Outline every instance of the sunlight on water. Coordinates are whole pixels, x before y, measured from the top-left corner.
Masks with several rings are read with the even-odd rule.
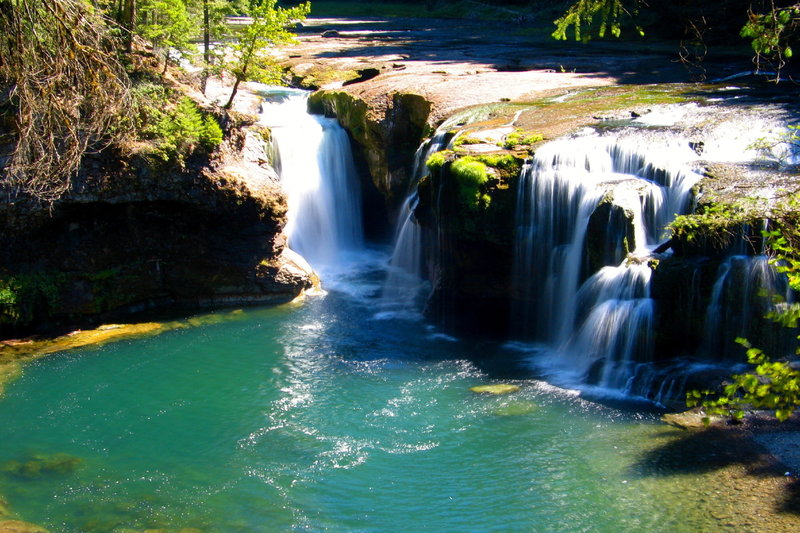
[[[443,337],[415,322],[370,319],[380,287],[368,296],[351,279],[352,293],[333,291],[304,305],[246,311],[243,319],[52,356],[28,366],[0,404],[0,492],[19,516],[59,532],[194,528],[211,532],[321,530],[340,531],[693,531],[712,526],[707,504],[688,501],[680,495],[697,479],[656,475],[641,466],[642,456],[676,434],[651,420],[587,402],[572,393],[529,378],[512,381],[522,389],[510,395],[478,395],[469,388],[499,381],[475,362],[495,351],[512,361],[514,352],[496,345],[480,345]]]

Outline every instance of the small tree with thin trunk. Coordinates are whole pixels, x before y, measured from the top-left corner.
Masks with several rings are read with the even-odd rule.
[[[218,75],[225,47],[219,46],[212,47],[212,42],[218,42],[225,39],[231,33],[226,16],[246,13],[246,9],[237,3],[233,3],[228,0],[188,0],[186,4],[191,15],[198,20],[202,20],[203,57],[202,91],[205,95],[207,82],[209,76]]]
[[[305,3],[293,8],[279,8],[275,0],[264,0],[251,9],[252,23],[244,27],[240,38],[233,46],[231,59],[226,68],[235,78],[233,89],[225,108],[231,108],[241,82],[249,80],[271,83],[280,82],[281,69],[269,55],[269,49],[277,45],[293,42],[295,35],[289,29],[291,25],[304,20],[310,11],[310,3]]]
[[[183,0],[143,0],[140,4],[139,10],[140,16],[139,33],[153,44],[155,48],[160,50],[164,57],[164,66],[162,74],[167,71],[172,53],[184,54],[194,49],[189,41],[195,30],[193,21]]]

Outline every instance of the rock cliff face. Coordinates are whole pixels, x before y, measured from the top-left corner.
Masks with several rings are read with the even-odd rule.
[[[199,156],[188,159],[185,168],[160,167],[137,157],[123,158],[109,154],[87,158],[71,192],[49,208],[25,199],[0,204],[0,224],[5,228],[0,238],[1,276],[14,300],[5,302],[0,319],[4,334],[22,333],[34,326],[80,324],[151,308],[179,305],[204,306],[287,302],[311,285],[312,273],[303,260],[287,250],[281,232],[285,223],[286,201],[277,183],[266,170],[241,159],[241,151],[256,142],[241,124],[229,126],[229,140],[213,162]]]
[[[385,108],[370,107],[365,101],[347,92],[338,90],[316,91],[309,99],[310,112],[336,117],[342,126],[350,133],[361,160],[366,162],[373,185],[393,208],[402,201],[407,190],[416,150],[423,138],[431,130],[428,120],[431,110],[431,103],[419,94],[396,92],[386,96]]]

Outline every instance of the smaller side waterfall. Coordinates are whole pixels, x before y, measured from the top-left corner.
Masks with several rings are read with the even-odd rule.
[[[447,128],[440,127],[432,138],[420,145],[415,154],[413,174],[409,193],[400,209],[394,242],[394,247],[382,293],[382,302],[384,310],[391,312],[416,313],[420,306],[421,292],[424,288],[426,275],[423,266],[423,250],[425,239],[425,231],[414,218],[414,211],[418,203],[417,185],[427,172],[426,161],[431,155],[446,148],[447,144]]]
[[[777,303],[791,301],[792,296],[786,277],[777,273],[765,256],[742,256],[736,255],[726,259],[719,267],[705,318],[704,331],[704,345],[700,351],[707,358],[713,360],[733,359],[736,355],[741,356],[742,349],[733,341],[738,337],[744,337],[764,348],[781,349],[781,328],[764,318],[767,313],[775,310]]]
[[[290,247],[302,255],[316,268],[334,267],[343,261],[343,253],[360,249],[363,245],[360,189],[347,134],[335,120],[307,113],[307,92],[283,89],[266,94],[268,99],[263,103],[260,123],[271,128],[275,168],[279,171],[282,186],[288,197],[287,225],[285,229]]]
[[[426,162],[431,155],[447,148],[452,140],[451,129],[487,118],[493,111],[492,106],[478,106],[453,115],[443,122],[437,129],[432,137],[420,145],[415,155],[412,178],[409,184],[409,191],[398,215],[392,256],[382,294],[382,307],[387,317],[398,313],[417,317],[422,306],[423,293],[429,286],[428,281],[431,268],[425,261],[425,249],[431,247],[439,249],[438,237],[433,231],[424,229],[415,219],[415,211],[418,201],[417,185],[427,174]],[[427,251],[429,257],[438,255],[438,252]]]

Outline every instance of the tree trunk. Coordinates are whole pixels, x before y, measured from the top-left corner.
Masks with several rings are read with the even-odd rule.
[[[127,36],[126,47],[129,54],[133,52],[133,47],[134,35],[136,30],[137,8],[136,0],[124,0],[124,10],[122,16],[122,22],[123,26],[127,31]]]
[[[239,83],[243,80],[237,76],[236,80],[232,89],[232,92],[228,101],[224,106],[225,109],[230,109],[232,105],[235,96],[238,90]]]
[[[203,29],[204,51],[203,55],[204,65],[204,70],[202,78],[202,84],[201,89],[203,94],[205,94],[209,76],[210,64],[210,30],[209,9],[208,0],[203,0]]]

